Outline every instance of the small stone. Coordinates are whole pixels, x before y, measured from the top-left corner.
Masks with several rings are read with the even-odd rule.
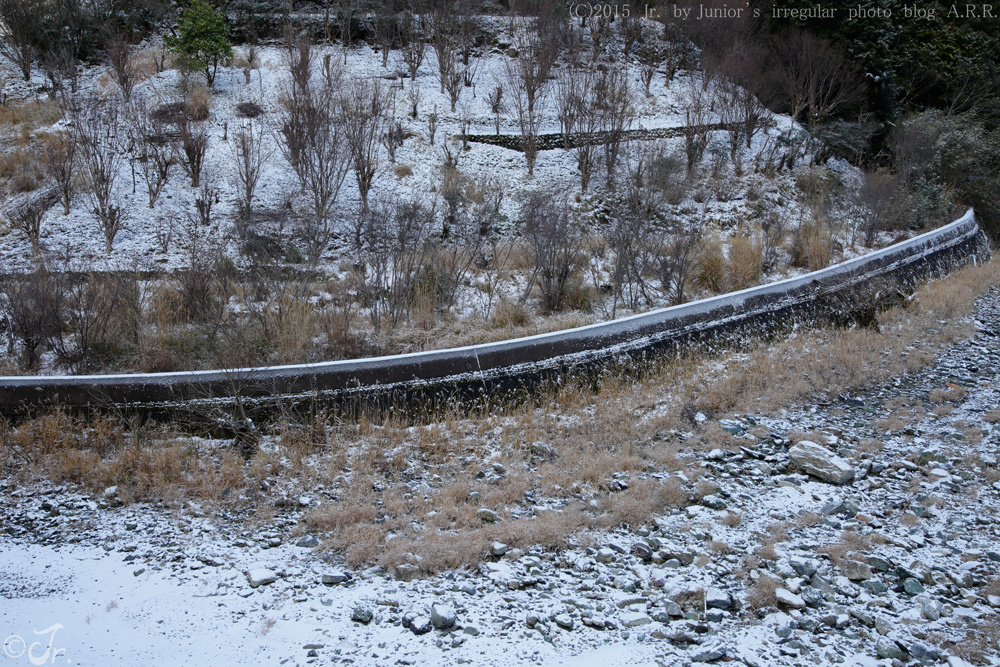
[[[925,590],[924,586],[916,578],[911,577],[903,580],[903,590],[908,594],[912,596],[918,595],[924,592]]]
[[[616,554],[612,549],[606,547],[599,549],[595,557],[598,562],[607,564],[615,560]]]
[[[498,514],[494,511],[486,508],[482,508],[477,511],[477,518],[481,521],[485,523],[494,523],[498,522],[500,518]]]
[[[839,485],[847,484],[855,478],[855,472],[847,461],[841,458],[825,447],[812,441],[804,440],[798,443],[788,451],[790,463],[809,475],[828,483]]]
[[[714,510],[721,510],[725,509],[727,505],[721,496],[713,494],[705,496],[702,500],[702,505]]]
[[[621,625],[626,628],[633,628],[638,627],[652,623],[652,618],[649,616],[641,612],[627,612],[622,614],[618,617]]]
[[[895,641],[885,636],[881,636],[876,643],[876,651],[879,658],[884,659],[890,659],[903,661],[907,661],[907,652]]]
[[[725,610],[732,606],[732,599],[729,593],[723,590],[716,588],[709,588],[706,593],[705,598],[705,602],[706,608],[713,608]]]
[[[664,608],[666,612],[670,617],[679,618],[683,616],[684,612],[681,606],[672,600],[667,599],[664,603]]]
[[[863,581],[858,585],[875,595],[880,595],[887,592],[888,590],[887,586],[880,581],[873,579],[869,580]]]
[[[325,585],[329,586],[343,584],[349,582],[351,579],[351,575],[345,572],[338,571],[334,571],[321,576],[321,582]]]
[[[872,571],[869,565],[858,561],[847,561],[845,568],[845,574],[851,581],[858,581],[867,580],[872,577]]]
[[[252,588],[256,588],[263,585],[267,585],[275,582],[277,578],[274,572],[265,568],[255,568],[250,570],[246,573],[249,583]]]
[[[431,619],[425,615],[416,615],[414,616],[404,616],[404,626],[411,630],[416,635],[422,635],[428,633],[434,628]]]
[[[434,628],[441,630],[445,630],[454,626],[457,620],[457,615],[455,609],[451,604],[443,603],[436,603],[431,606],[431,621]]]
[[[501,542],[496,541],[491,544],[491,554],[495,557],[502,557],[507,553],[509,549],[508,545]]]
[[[818,571],[818,565],[815,560],[796,557],[794,557],[789,560],[789,564],[794,571],[800,576],[808,578],[813,576]]]
[[[695,649],[690,656],[692,662],[710,663],[722,659],[726,654],[726,650],[721,644],[715,643],[700,646]]]
[[[925,599],[921,601],[920,606],[921,615],[926,619],[930,621],[936,621],[940,619],[941,615],[941,604],[935,600]]]
[[[400,565],[396,566],[395,571],[396,579],[402,581],[411,581],[419,576],[421,572],[420,568],[418,566],[411,564],[405,563]]]
[[[573,618],[567,614],[557,614],[553,620],[559,627],[565,630],[573,630],[575,624]]]
[[[315,547],[319,545],[319,540],[315,537],[310,535],[302,538],[297,541],[296,544],[297,547],[306,548],[310,548]]]
[[[361,605],[359,604],[352,609],[351,620],[365,625],[369,624],[373,618],[373,612],[371,608],[366,605]]]
[[[106,499],[116,498],[118,494],[118,488],[116,485],[108,487],[104,490],[103,495]]]
[[[779,605],[795,609],[801,609],[807,606],[802,597],[794,594],[784,588],[776,588],[775,595]]]

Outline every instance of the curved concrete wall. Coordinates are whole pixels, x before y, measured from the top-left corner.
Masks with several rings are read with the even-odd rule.
[[[495,343],[385,357],[276,367],[229,370],[119,375],[0,377],[0,411],[17,411],[45,405],[84,406],[108,404],[170,407],[182,401],[219,400],[237,395],[251,400],[277,396],[288,397],[388,396],[440,389],[482,391],[522,385],[544,375],[627,357],[643,356],[661,349],[721,337],[766,332],[793,317],[825,317],[853,299],[881,299],[924,278],[947,272],[958,265],[986,260],[991,255],[988,242],[970,209],[962,218],[946,226],[876,252],[799,277],[600,324]]]

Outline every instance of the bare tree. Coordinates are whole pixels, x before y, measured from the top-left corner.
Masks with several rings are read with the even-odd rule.
[[[851,241],[854,245],[859,234],[863,235],[864,244],[868,247],[872,247],[878,233],[893,226],[902,216],[906,208],[904,204],[904,191],[899,177],[883,171],[864,172],[861,186],[857,194],[857,223],[853,230]]]
[[[133,164],[137,163],[146,185],[149,207],[153,208],[168,180],[170,168],[175,161],[170,143],[161,124],[152,119],[147,105],[144,100],[134,99],[128,108],[128,128],[132,152]]]
[[[581,190],[586,191],[594,171],[599,148],[596,138],[596,134],[601,125],[601,115],[597,107],[598,102],[594,95],[595,81],[595,76],[590,70],[582,70],[573,86],[574,90],[570,102],[574,108],[572,114],[579,139],[573,148],[581,181]]]
[[[615,67],[609,67],[600,75],[595,84],[594,93],[595,103],[600,115],[600,127],[604,134],[603,139],[606,173],[610,181],[615,171],[623,142],[634,114],[627,77],[624,71]]]
[[[32,254],[36,257],[40,255],[40,240],[42,223],[45,212],[45,208],[40,201],[36,200],[13,206],[6,216],[11,228],[23,232],[30,242],[32,249]]]
[[[0,302],[4,307],[11,342],[8,346],[13,350],[14,340],[20,344],[22,365],[29,370],[37,369],[40,358],[40,352],[47,341],[60,334],[64,328],[63,315],[64,290],[65,286],[58,276],[41,268],[28,274],[6,277],[0,281]]]
[[[408,11],[403,13],[400,25],[402,44],[402,55],[410,76],[411,81],[415,83],[418,71],[423,62],[426,51],[426,44],[424,40],[424,19],[422,15],[417,16]]]
[[[294,139],[302,143],[296,147],[296,158],[301,174],[304,192],[308,194],[312,214],[300,222],[299,235],[306,244],[310,261],[316,263],[326,248],[332,235],[331,213],[351,163],[351,156],[343,129],[337,89],[327,82],[322,86],[316,86],[294,100],[290,105],[286,115],[285,126],[289,124],[289,117],[296,116],[302,133]],[[292,153],[286,142],[295,135],[284,133],[286,144],[286,156]]]
[[[115,185],[124,159],[124,152],[121,137],[121,112],[118,103],[110,101],[94,101],[81,107],[75,115],[74,123],[87,182],[88,193],[92,204],[92,212],[99,222],[106,242],[106,251],[111,252],[114,240],[123,225],[124,218],[120,208],[116,203]]]
[[[517,56],[504,60],[504,88],[511,93],[511,103],[521,132],[522,144],[528,167],[528,175],[532,175],[538,151],[537,139],[541,120],[541,109],[550,71],[557,55],[555,45],[548,39],[535,35],[520,45]]]
[[[194,188],[199,187],[201,174],[209,143],[209,137],[204,127],[198,126],[185,115],[177,124],[180,137],[180,160]]]
[[[385,127],[389,93],[383,88],[379,80],[358,80],[353,81],[346,87],[342,101],[342,128],[353,166],[364,210],[368,207],[368,195],[379,166],[379,144]]]
[[[793,28],[784,39],[775,41],[774,52],[779,89],[791,116],[798,119],[805,113],[805,121],[812,130],[827,117],[859,101],[862,95],[861,82],[855,65],[837,48],[824,39],[803,29]]]
[[[690,277],[702,235],[702,223],[698,222],[685,223],[680,220],[673,222],[673,229],[667,233],[660,247],[660,254],[658,264],[661,287],[670,294],[673,305],[685,302],[687,283]]]
[[[563,146],[567,151],[570,147],[571,136],[576,128],[578,116],[581,111],[581,99],[580,88],[588,74],[579,72],[576,68],[571,66],[562,70],[557,80],[555,97],[557,108],[557,115],[560,126],[560,131],[563,137]]]
[[[708,145],[709,135],[706,125],[709,118],[708,92],[702,87],[697,85],[692,81],[681,98],[684,111],[685,125],[683,130],[688,172],[692,172],[701,160]]]
[[[113,78],[117,84],[126,103],[130,102],[133,90],[137,82],[137,74],[132,46],[120,35],[115,35],[107,44],[107,53]]]
[[[389,54],[394,44],[400,43],[400,26],[398,18],[392,11],[391,1],[380,4],[372,25],[372,33],[380,48],[381,54],[381,63],[383,68],[387,67]]]
[[[530,249],[534,266],[528,285],[528,289],[537,284],[542,294],[542,304],[545,310],[551,312],[558,311],[563,307],[569,280],[580,267],[582,246],[584,236],[582,227],[570,212],[565,204],[556,193],[535,192],[529,195],[521,207],[521,215],[524,226],[524,236]]]
[[[46,136],[43,157],[47,173],[56,184],[65,215],[69,215],[71,203],[76,187],[75,178],[77,170],[77,135],[71,132],[60,132]]]
[[[304,162],[303,151],[309,140],[306,127],[310,109],[312,105],[312,50],[310,41],[304,36],[295,37],[289,34],[286,38],[288,42],[288,64],[290,80],[285,107],[285,112],[282,116],[280,130],[281,140],[279,144],[284,155],[298,178],[302,192],[306,190],[306,166]]]
[[[31,67],[41,44],[41,31],[45,9],[45,0],[0,0],[0,20],[5,28],[0,35],[0,53],[14,64],[20,71],[25,81],[29,81],[31,76]]]
[[[495,132],[499,137],[500,131],[500,115],[505,111],[504,106],[504,96],[503,98],[504,89],[502,85],[495,85],[488,94],[486,99],[491,111],[494,115],[495,123]]]
[[[249,122],[238,131],[232,144],[232,155],[236,176],[239,184],[238,207],[240,217],[244,222],[251,218],[253,199],[258,183],[269,154],[263,150],[264,134],[262,124]]]
[[[646,96],[650,97],[650,87],[654,76],[658,68],[663,61],[664,57],[661,51],[656,44],[650,43],[640,45],[636,52],[640,68],[640,81],[642,82]]]

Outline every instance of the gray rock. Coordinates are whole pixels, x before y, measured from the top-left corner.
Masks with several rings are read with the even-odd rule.
[[[802,597],[791,592],[784,588],[776,588],[775,595],[779,605],[795,609],[801,609],[807,606]]]
[[[457,620],[457,615],[455,609],[451,604],[445,603],[434,603],[431,607],[431,621],[434,628],[441,630],[445,630],[454,626]]]
[[[824,595],[822,591],[812,586],[806,585],[808,586],[803,586],[799,594],[800,596],[808,606],[813,608],[822,606],[824,602]]]
[[[876,652],[879,658],[884,659],[891,659],[903,661],[907,661],[907,653],[905,649],[895,641],[885,636],[881,636],[876,643]]]
[[[250,570],[246,573],[249,583],[252,588],[256,588],[263,585],[267,585],[275,582],[277,577],[273,571],[265,568],[255,568]]]
[[[846,563],[845,570],[845,574],[851,581],[861,581],[871,579],[872,575],[872,571],[869,565],[858,561],[851,560]]]
[[[858,585],[875,595],[880,595],[887,592],[888,590],[887,586],[880,581],[874,579],[863,581]]]
[[[937,648],[918,642],[914,642],[909,648],[909,652],[911,656],[922,664],[933,664],[938,662],[941,657],[940,653]]]
[[[718,510],[723,510],[727,506],[723,498],[718,495],[712,494],[705,496],[702,500],[702,505],[711,509]]]
[[[713,608],[725,610],[732,606],[732,599],[729,593],[723,590],[716,588],[710,588],[706,591],[705,598],[705,602],[706,608]]]
[[[842,485],[851,482],[855,476],[855,472],[848,462],[821,445],[812,441],[802,440],[788,451],[790,463],[807,474],[828,483]]]
[[[508,545],[501,542],[493,542],[491,546],[491,554],[495,557],[502,557],[507,553],[509,549]]]
[[[372,620],[374,615],[372,609],[366,605],[360,604],[352,608],[351,620],[365,625],[369,624]]]
[[[923,585],[916,579],[912,577],[903,580],[903,590],[909,595],[914,596],[922,593],[926,590]]]
[[[485,523],[494,523],[498,522],[500,518],[498,514],[494,511],[486,508],[482,508],[477,511],[477,517],[481,521]]]
[[[789,560],[789,564],[796,574],[808,578],[813,576],[818,571],[818,565],[815,560],[797,557],[793,557]]]
[[[681,606],[672,600],[667,599],[663,604],[664,608],[666,612],[670,617],[679,618],[683,616],[684,612]]]
[[[322,583],[329,586],[343,584],[349,582],[352,576],[348,573],[340,571],[334,571],[321,575],[321,581]]]
[[[315,547],[319,545],[319,541],[316,537],[309,535],[311,536],[306,536],[300,539],[296,542],[296,547],[306,548],[310,548]]]
[[[930,621],[936,621],[940,619],[942,614],[942,607],[939,601],[929,599],[923,599],[920,604],[921,614],[924,618]]]
[[[428,633],[434,628],[431,620],[428,616],[421,614],[411,614],[403,616],[403,626],[410,630],[414,635],[422,635]]]
[[[722,659],[726,654],[726,649],[721,643],[712,643],[697,647],[690,655],[691,662],[710,663]]]
[[[652,623],[652,618],[644,613],[638,612],[628,612],[620,614],[619,621],[622,626],[626,628],[633,628]]]
[[[617,554],[612,549],[606,547],[599,549],[595,557],[598,562],[607,564],[615,560]]]
[[[416,578],[420,575],[421,571],[419,567],[415,565],[406,563],[396,566],[395,571],[396,579],[402,581],[410,581]]]
[[[552,619],[557,625],[565,630],[573,630],[575,626],[573,618],[567,614],[558,614]]]

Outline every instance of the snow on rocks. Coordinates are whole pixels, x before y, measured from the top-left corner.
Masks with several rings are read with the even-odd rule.
[[[789,450],[789,456],[791,463],[808,474],[828,483],[842,485],[851,482],[855,476],[855,472],[847,461],[841,458],[823,446],[811,441],[802,440]]]

